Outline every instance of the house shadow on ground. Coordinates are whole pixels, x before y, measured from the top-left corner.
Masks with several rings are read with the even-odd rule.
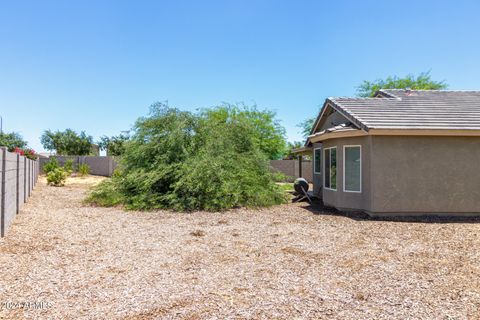
[[[316,199],[311,204],[305,203],[300,207],[315,215],[334,216],[345,217],[357,221],[373,221],[371,222],[380,221],[402,222],[421,223],[480,223],[480,217],[450,216],[425,216],[427,215],[420,216],[376,217],[370,216],[364,212],[358,211],[341,211],[331,207],[325,206],[321,200]]]

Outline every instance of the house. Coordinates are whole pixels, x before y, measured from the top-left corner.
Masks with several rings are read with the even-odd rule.
[[[299,155],[308,154],[313,156],[314,170],[314,194],[323,200],[324,204],[342,210],[363,211],[373,216],[418,215],[480,215],[480,91],[392,90],[380,90],[371,98],[327,98],[304,147],[296,150]]]

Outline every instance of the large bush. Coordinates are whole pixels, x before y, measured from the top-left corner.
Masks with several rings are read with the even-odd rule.
[[[125,144],[125,151],[121,160],[120,172],[115,175],[112,180],[99,185],[90,195],[88,201],[101,205],[123,204],[129,209],[143,209],[166,208],[178,210],[209,210],[213,211],[243,206],[254,207],[273,205],[285,201],[284,194],[273,181],[273,176],[269,169],[268,157],[276,151],[274,145],[263,139],[281,140],[283,144],[283,132],[278,135],[264,132],[269,125],[278,125],[273,123],[274,117],[265,117],[261,111],[232,106],[224,106],[194,114],[157,104],[151,107],[151,116],[137,120],[131,140]],[[261,119],[271,123],[261,123]]]

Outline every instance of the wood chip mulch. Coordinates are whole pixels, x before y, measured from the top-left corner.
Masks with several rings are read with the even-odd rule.
[[[344,215],[304,204],[289,204],[261,210],[238,209],[223,213],[126,212],[118,208],[91,207],[82,204],[86,189],[101,178],[71,178],[65,188],[48,187],[42,179],[14,222],[5,238],[0,240],[0,319],[274,319],[480,319],[480,222],[476,220],[466,221],[387,221],[371,220],[359,215]]]

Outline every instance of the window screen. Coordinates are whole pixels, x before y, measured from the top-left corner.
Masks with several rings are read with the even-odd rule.
[[[324,180],[325,188],[330,188],[330,149],[325,149],[324,156],[325,169],[324,170]]]
[[[336,165],[337,167],[336,147],[331,148],[325,149],[324,156],[324,164],[325,162],[324,170],[324,184],[325,188],[336,190],[337,185],[336,180]]]
[[[332,190],[337,188],[336,178],[338,176],[336,175],[337,163],[337,156],[336,158],[337,153],[337,149],[336,148],[332,148],[331,151],[330,170],[330,182]]]
[[[344,190],[346,191],[361,192],[361,146],[347,146],[344,148],[345,152],[345,164],[344,177],[345,181]]]
[[[315,149],[314,152],[314,173],[319,174],[321,173],[321,149]]]

